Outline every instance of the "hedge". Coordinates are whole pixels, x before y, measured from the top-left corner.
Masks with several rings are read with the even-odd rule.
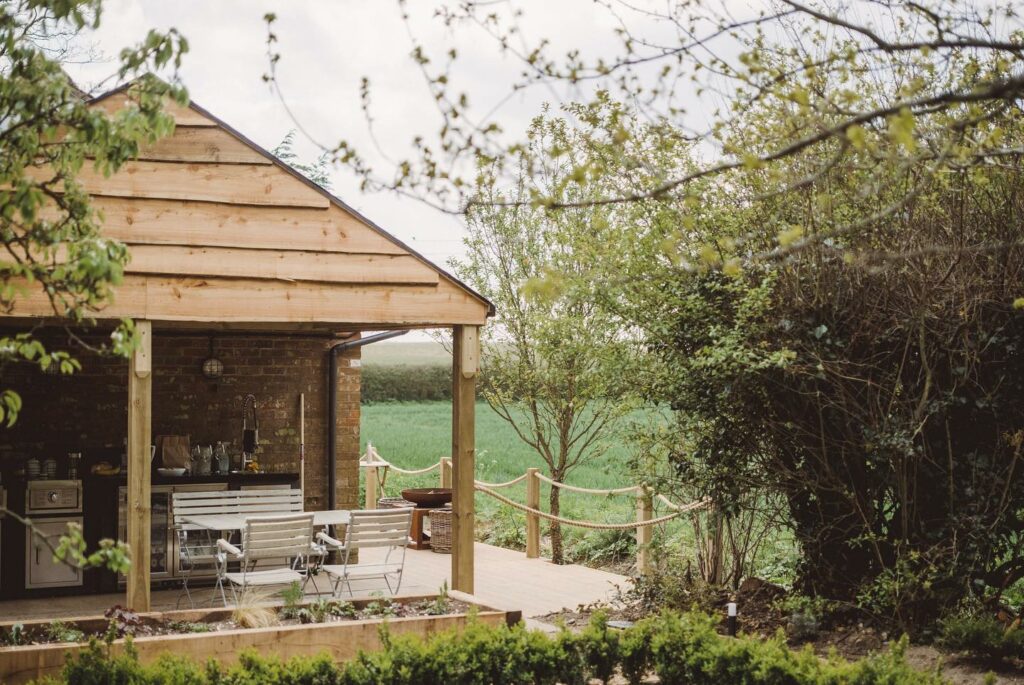
[[[853,663],[836,658],[820,659],[807,648],[799,652],[788,649],[781,637],[769,640],[753,638],[726,638],[715,633],[715,620],[705,615],[665,613],[621,632],[609,628],[601,615],[578,635],[564,630],[554,636],[518,627],[489,627],[473,622],[461,632],[442,633],[425,642],[413,637],[390,638],[383,627],[384,649],[338,665],[324,657],[283,662],[249,652],[235,665],[225,668],[214,661],[202,666],[171,654],[150,665],[141,665],[130,649],[123,655],[109,658],[103,645],[95,644],[67,662],[61,682],[79,685],[118,683],[148,685],[412,685],[424,683],[477,684],[582,684],[593,678],[604,680],[619,672],[629,683],[639,683],[646,674],[655,673],[668,685],[938,685],[946,682],[939,674],[914,671],[904,659],[905,639],[885,652]]]
[[[406,401],[411,402],[437,400],[451,401],[451,366],[433,365],[413,365],[409,366],[389,365],[373,365],[367,364],[361,368],[361,401],[365,404],[384,402]]]

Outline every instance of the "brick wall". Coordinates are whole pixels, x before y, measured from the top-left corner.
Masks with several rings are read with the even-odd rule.
[[[224,376],[210,381],[201,374],[201,363],[209,354],[210,337],[162,334],[154,332],[153,435],[189,434],[193,443],[210,444],[222,439],[241,445],[243,397],[250,392],[256,396],[262,449],[259,460],[265,470],[277,472],[299,471],[299,393],[305,393],[305,435],[307,508],[315,509],[327,506],[325,423],[327,410],[325,338],[215,335],[214,354],[224,363]],[[28,366],[12,365],[0,370],[0,386],[17,390],[24,400],[24,410],[13,428],[0,428],[0,464],[15,465],[21,456],[56,457],[60,462],[69,450],[96,457],[115,457],[120,451],[127,423],[127,361],[78,350],[76,354],[84,369],[71,377],[50,376]],[[337,435],[337,494],[339,507],[356,506],[358,496],[359,404],[360,383],[359,368],[349,364],[360,356],[358,348],[339,356]],[[55,333],[48,340],[59,344],[65,341]]]

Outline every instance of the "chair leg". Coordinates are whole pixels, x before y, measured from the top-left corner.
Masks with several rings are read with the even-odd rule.
[[[195,605],[188,587],[188,574],[183,578],[182,591],[177,598],[175,608],[179,608],[181,600],[183,595],[187,597],[191,608],[194,609]]]
[[[302,586],[304,593],[307,583],[312,582],[316,594],[318,597],[321,593],[315,579],[315,574],[307,570],[306,576]]]
[[[215,603],[218,591],[219,591],[223,603],[226,608],[228,606],[223,584],[223,578],[218,575],[213,591],[211,595],[210,606],[212,607]]]

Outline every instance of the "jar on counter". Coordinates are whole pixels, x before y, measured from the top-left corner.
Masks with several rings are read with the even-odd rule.
[[[218,441],[213,453],[213,466],[218,473],[225,474],[230,471],[230,461],[226,442],[222,441]]]
[[[70,480],[77,480],[79,476],[79,472],[82,454],[79,452],[72,452],[68,454],[67,478]]]
[[[211,474],[213,451],[211,446],[208,445],[199,449],[199,461],[197,467],[196,475],[207,476]]]

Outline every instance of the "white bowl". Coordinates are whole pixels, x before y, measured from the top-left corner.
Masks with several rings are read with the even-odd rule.
[[[187,470],[183,467],[171,468],[165,468],[161,467],[157,469],[158,474],[165,477],[172,476],[183,476]]]

